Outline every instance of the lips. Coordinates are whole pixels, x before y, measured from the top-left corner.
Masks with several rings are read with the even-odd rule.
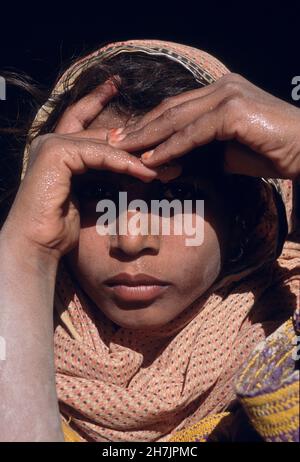
[[[134,275],[125,273],[121,273],[111,278],[107,279],[104,283],[108,291],[118,299],[124,302],[148,302],[157,298],[169,287],[170,283],[166,281],[163,281],[146,274],[138,274]]]

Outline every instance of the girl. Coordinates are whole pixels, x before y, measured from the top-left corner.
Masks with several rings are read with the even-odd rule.
[[[0,332],[6,343],[6,360],[1,362],[1,408],[0,437],[2,441],[183,441],[296,440],[298,429],[298,378],[293,342],[295,335],[291,318],[294,311],[294,328],[298,329],[300,253],[293,201],[293,186],[300,174],[300,110],[259,89],[243,78],[230,72],[216,59],[204,52],[183,45],[149,40],[109,44],[74,63],[58,80],[48,100],[38,113],[31,128],[24,156],[22,182],[0,234],[1,311]],[[121,233],[101,235],[97,232],[97,202],[109,199],[115,204],[120,191],[126,192],[130,200],[204,200],[204,240],[200,246],[186,246],[186,234],[139,234]],[[175,211],[169,218],[173,230],[176,216]],[[197,218],[193,208],[190,219]],[[280,331],[268,337],[280,325]]]

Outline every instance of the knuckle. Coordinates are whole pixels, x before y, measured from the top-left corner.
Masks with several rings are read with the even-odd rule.
[[[244,78],[243,76],[238,73],[234,72],[231,72],[227,74],[230,79],[236,81],[241,82]]]
[[[58,142],[58,137],[54,135],[49,135],[51,136],[46,136],[43,140],[41,146],[41,150],[46,153],[46,152],[50,152],[57,151],[58,146],[61,145],[61,142],[62,141]]]
[[[59,138],[56,134],[48,133],[50,134],[41,135],[35,138],[31,144],[30,153],[31,151],[31,157],[38,158],[36,157],[44,156],[42,157],[49,156],[58,155],[62,150],[66,141],[66,140]]]
[[[49,136],[49,134],[46,134],[37,136],[32,140],[31,144],[31,148],[34,150],[42,145],[44,142]]]
[[[237,73],[233,72],[229,72],[223,76],[222,77],[221,79],[225,82],[233,82],[240,83],[244,81],[244,77]]]
[[[181,129],[180,134],[181,132],[182,137],[190,139],[194,134],[196,129],[195,122],[192,122]]]
[[[243,85],[243,81],[244,79],[238,74],[230,73],[232,74],[228,74],[223,77],[222,87],[226,95],[241,96],[243,95],[244,91]]]
[[[171,107],[164,112],[163,117],[164,121],[171,125],[174,129],[175,128],[177,116],[178,116],[178,111],[177,107]]]
[[[182,139],[188,140],[192,149],[196,148],[197,146],[197,132],[198,134],[197,126],[197,122],[193,122],[189,124],[180,131],[180,136],[181,134]]]
[[[30,146],[30,151],[29,155],[30,159],[33,159],[37,157],[44,148],[46,142],[50,137],[52,135],[48,134],[44,134],[46,135],[40,135],[36,137],[31,141]]]
[[[240,117],[244,107],[244,99],[241,95],[237,94],[232,94],[230,95],[225,97],[221,103],[221,108],[225,113],[226,116],[230,118],[235,118],[235,116]]]
[[[228,136],[235,136],[241,132],[243,127],[244,120],[243,115],[243,104],[241,98],[231,97],[226,97],[218,109],[219,119],[223,121],[219,129],[219,132],[221,139]]]

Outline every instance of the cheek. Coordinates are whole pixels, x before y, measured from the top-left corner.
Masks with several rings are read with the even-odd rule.
[[[204,230],[204,242],[199,246],[191,247],[181,246],[181,251],[176,258],[180,271],[185,292],[197,290],[200,293],[210,287],[219,275],[222,264],[222,258],[221,243],[218,235],[211,223],[205,221]],[[179,250],[179,245],[177,247]]]
[[[109,237],[104,236],[100,237],[96,232],[95,225],[90,227],[85,227],[81,228],[80,233],[78,246],[67,255],[67,259],[70,264],[72,269],[75,274],[87,280],[93,280],[93,276],[96,271],[99,277],[99,269],[105,269],[107,260],[109,257]],[[101,265],[98,263],[101,257]]]

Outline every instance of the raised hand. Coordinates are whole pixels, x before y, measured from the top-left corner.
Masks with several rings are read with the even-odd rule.
[[[122,129],[110,130],[109,141],[111,145],[130,152],[148,149],[141,159],[146,166],[154,168],[181,156],[198,147],[215,140],[230,141],[226,150],[225,168],[228,172],[258,176],[290,178],[298,178],[300,174],[300,110],[260,89],[239,75],[229,73],[211,85],[184,93],[166,100],[136,123]]]
[[[36,138],[31,145],[28,169],[16,197],[8,217],[1,232],[8,238],[17,240],[22,239],[23,244],[28,245],[42,251],[49,253],[58,259],[75,245],[79,237],[80,223],[79,211],[74,200],[71,196],[71,176],[84,173],[89,169],[103,169],[134,176],[144,181],[149,181],[157,176],[156,172],[143,165],[139,158],[119,149],[114,148],[106,143],[108,129],[87,130],[85,129],[94,117],[102,111],[106,104],[116,93],[116,88],[108,81],[67,109],[60,120],[54,133],[43,135]]]

